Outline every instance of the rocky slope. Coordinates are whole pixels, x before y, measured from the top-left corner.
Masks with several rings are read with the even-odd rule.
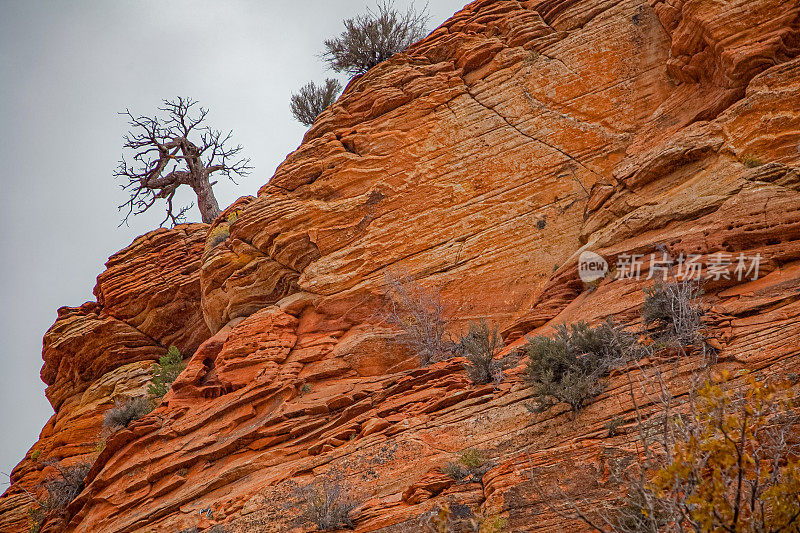
[[[45,531],[96,532],[171,531],[222,524],[226,531],[313,531],[301,516],[304,489],[331,478],[343,484],[354,503],[355,531],[421,531],[420,521],[442,505],[507,518],[510,531],[562,531],[569,526],[556,512],[574,498],[595,506],[618,492],[610,466],[636,445],[628,378],[642,369],[625,369],[611,376],[608,389],[576,418],[560,407],[535,417],[524,408],[530,397],[516,366],[498,387],[470,385],[458,358],[421,368],[385,319],[387,276],[409,276],[443,296],[454,336],[479,317],[500,325],[511,352],[528,334],[549,333],[554,323],[638,317],[653,251],[711,260],[719,254],[761,256],[759,280],[713,279],[705,283],[706,322],[718,353],[717,369],[748,369],[774,376],[796,372],[800,361],[800,18],[800,3],[775,0],[527,0],[474,1],[415,46],[352,82],[337,104],[324,113],[257,196],[239,199],[210,227],[198,224],[148,233],[110,259],[95,289],[96,302],[61,310],[44,343],[42,378],[56,413],[12,475],[13,486],[0,500],[0,531],[26,531],[30,497],[58,463],[94,462],[85,489],[69,507],[65,519],[46,522]],[[100,422],[115,399],[144,390],[151,365],[172,344],[192,358],[157,410],[105,439]],[[641,280],[613,278],[588,288],[578,277],[577,255],[587,248],[614,262],[628,254],[644,255]],[[482,448],[493,464],[480,483],[456,483],[440,469],[467,448]],[[668,371],[675,395],[684,392],[695,360],[645,362]],[[543,484],[558,482],[566,497],[544,502],[531,473]],[[603,425],[614,418],[626,423],[614,436]],[[643,396],[639,407],[654,409]]]

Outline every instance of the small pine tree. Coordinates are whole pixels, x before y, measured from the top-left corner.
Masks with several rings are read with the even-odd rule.
[[[159,398],[164,396],[170,389],[172,384],[181,372],[186,368],[186,364],[183,360],[179,350],[175,346],[171,346],[166,355],[161,357],[158,363],[154,365],[149,390],[150,394]]]

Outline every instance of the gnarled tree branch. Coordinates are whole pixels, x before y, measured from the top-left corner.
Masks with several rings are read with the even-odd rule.
[[[246,176],[251,169],[248,159],[240,157],[242,146],[229,146],[232,132],[223,133],[204,124],[209,111],[190,98],[179,97],[173,100],[164,100],[160,109],[162,116],[136,116],[128,110],[121,114],[127,117],[131,129],[124,137],[124,149],[130,154],[127,160],[124,154],[114,175],[128,180],[121,187],[130,192],[130,199],[119,207],[125,214],[122,223],[127,223],[129,217],[147,211],[159,200],[164,200],[166,205],[166,216],[161,225],[169,222],[173,225],[184,221],[187,212],[192,206],[179,207],[175,205],[175,193],[182,184],[191,187],[197,196],[203,222],[210,223],[221,213],[212,189],[210,176],[215,173],[223,174],[233,181],[236,176]]]

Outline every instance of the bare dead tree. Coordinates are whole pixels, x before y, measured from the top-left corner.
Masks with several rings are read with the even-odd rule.
[[[225,175],[235,183],[234,176],[246,176],[251,169],[248,159],[240,157],[241,145],[229,146],[232,131],[225,133],[205,125],[208,110],[199,106],[192,98],[178,97],[172,100],[164,100],[159,110],[164,116],[136,116],[128,110],[121,114],[127,117],[131,128],[124,138],[124,148],[130,152],[130,162],[123,156],[114,176],[128,180],[121,188],[130,192],[130,199],[119,207],[121,211],[127,210],[122,223],[127,223],[129,217],[147,211],[159,200],[166,201],[166,216],[161,225],[170,222],[174,225],[185,220],[186,213],[193,206],[178,207],[174,205],[176,190],[183,185],[191,187],[196,195],[203,222],[210,223],[221,213],[212,189],[216,182],[211,182],[211,175],[217,173]]]
[[[342,486],[326,479],[316,486],[306,488],[306,503],[304,513],[305,518],[317,525],[320,531],[354,527],[354,522],[349,516],[356,505],[345,497]]]
[[[387,273],[386,278],[386,292],[391,307],[385,318],[388,322],[401,330],[400,340],[417,355],[422,365],[426,366],[454,355],[455,344],[447,336],[447,320],[444,305],[438,292],[425,289],[412,279],[406,277],[402,278]]]

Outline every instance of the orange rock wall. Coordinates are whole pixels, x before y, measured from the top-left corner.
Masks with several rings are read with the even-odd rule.
[[[608,389],[575,419],[561,407],[534,418],[524,407],[529,398],[517,365],[499,387],[470,385],[458,359],[420,368],[383,319],[387,275],[413,276],[424,286],[441,292],[456,336],[470,320],[485,317],[500,326],[508,343],[518,346],[527,334],[548,333],[553,324],[615,317],[636,321],[648,281],[606,279],[596,287],[586,287],[576,274],[578,253],[587,248],[609,259],[664,250],[672,254],[762,254],[761,277],[757,281],[714,280],[705,283],[706,320],[720,359],[714,371],[747,369],[773,377],[797,372],[800,355],[800,2],[691,0],[487,1],[473,2],[418,44],[351,82],[339,102],[324,113],[257,196],[239,199],[211,227],[195,225],[151,233],[113,257],[98,281],[97,302],[63,311],[45,339],[43,378],[56,413],[34,448],[44,451],[37,463],[26,457],[13,473],[15,484],[33,489],[45,474],[41,459],[95,459],[86,490],[69,507],[68,523],[48,523],[49,531],[112,532],[172,531],[223,524],[226,531],[313,531],[301,518],[302,488],[327,476],[342,482],[355,503],[356,531],[419,532],[427,512],[446,503],[508,518],[510,531],[582,531],[553,512],[567,501],[542,502],[530,472],[591,507],[619,493],[609,468],[636,444],[628,377],[638,379],[641,369],[624,369],[611,377]],[[171,344],[192,355],[184,372],[156,411],[108,437],[103,450],[89,451],[104,411],[118,391],[144,387],[147,366]],[[439,470],[466,448],[483,448],[494,464],[480,483],[455,483]],[[23,531],[28,500],[14,487],[0,499],[0,531]],[[688,375],[698,361],[646,363],[664,369],[676,396],[686,393]],[[626,422],[619,434],[611,437],[603,424],[618,417]],[[645,411],[655,408],[644,395],[637,400]]]
[[[43,429],[38,441],[11,474],[12,485],[0,500],[0,531],[28,531],[27,511],[32,505],[31,496],[42,499],[46,494],[41,485],[44,480],[58,473],[52,462],[67,466],[86,461],[93,462],[106,443],[102,426],[103,415],[117,400],[146,393],[152,362],[165,354],[168,347],[174,344],[191,353],[210,336],[200,308],[200,261],[208,227],[202,224],[192,224],[153,232],[137,239],[127,248],[111,257],[94,290],[98,302],[89,302],[77,308],[60,308],[57,321],[44,336],[42,379],[48,386],[46,393],[56,412]],[[54,525],[63,530],[63,523]]]

